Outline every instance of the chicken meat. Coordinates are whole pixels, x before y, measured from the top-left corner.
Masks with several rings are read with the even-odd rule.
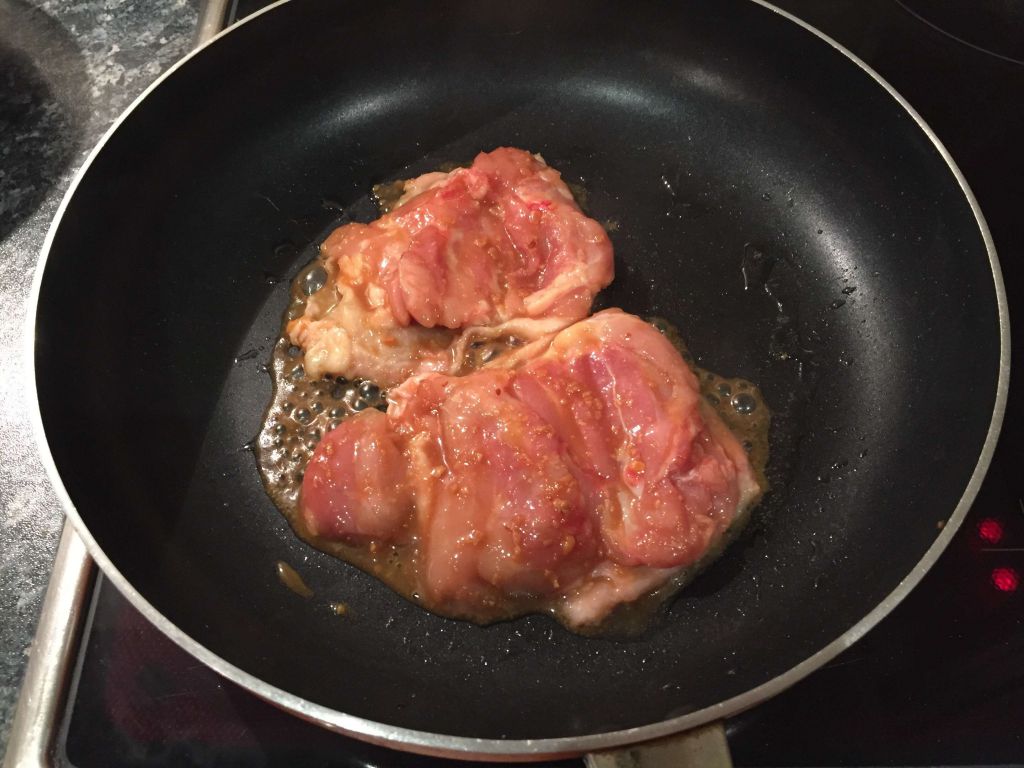
[[[431,173],[405,183],[405,193],[392,210],[370,224],[350,223],[335,230],[322,245],[321,258],[329,276],[326,286],[308,299],[304,313],[287,324],[289,340],[303,349],[305,372],[315,378],[328,374],[371,380],[388,388],[419,372],[455,372],[469,340],[509,335],[526,341],[560,329],[586,316],[596,293],[611,282],[613,275],[612,246],[601,224],[583,214],[559,174],[538,156],[518,149],[502,148],[478,155],[471,166],[446,173]]]
[[[606,310],[523,347],[461,378],[433,372],[419,373],[391,391],[386,414],[372,409],[355,415],[324,436],[305,471],[300,500],[301,524],[314,541],[340,541],[357,550],[402,558],[403,578],[392,583],[437,613],[484,622],[530,612],[547,611],[574,630],[598,625],[617,607],[673,583],[717,552],[762,492],[743,447],[702,398],[697,379],[673,345],[647,322],[618,310]]]

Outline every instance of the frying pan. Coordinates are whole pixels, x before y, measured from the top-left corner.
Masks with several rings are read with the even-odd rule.
[[[781,11],[751,0],[699,0],[673,5],[577,2],[363,4],[297,0],[273,7],[186,59],[135,103],[96,150],[61,208],[37,282],[34,354],[40,437],[64,504],[100,566],[143,614],[196,657],[254,693],[326,726],[402,749],[458,756],[519,757],[577,753],[660,737],[725,717],[784,689],[853,643],[898,603],[937,558],[967,510],[989,461],[1006,398],[1009,326],[998,264],[984,220],[963,178],[938,140],[899,95],[845,50]],[[287,283],[334,225],[375,217],[370,185],[411,176],[503,144],[537,151],[585,191],[584,209],[611,229],[618,276],[597,303],[672,320],[704,367],[757,381],[774,412],[769,492],[744,535],[639,638],[582,638],[537,615],[485,628],[436,617],[402,600],[376,580],[299,542],[263,491],[250,449],[271,390],[264,370],[287,300]],[[316,595],[307,601],[282,586],[274,571],[280,560],[298,569]],[[327,609],[331,600],[348,603],[344,619]]]

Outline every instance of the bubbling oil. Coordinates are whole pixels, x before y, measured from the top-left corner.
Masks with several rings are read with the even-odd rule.
[[[275,345],[268,370],[273,382],[273,395],[255,444],[255,453],[265,487],[277,505],[295,525],[297,503],[304,470],[322,436],[339,425],[343,419],[368,408],[385,409],[387,395],[371,381],[346,379],[329,375],[319,379],[310,379],[304,371],[302,349],[292,343],[283,329],[282,335]],[[311,275],[325,270],[319,258],[301,271],[292,284],[292,301],[286,313],[285,325],[304,311]]]

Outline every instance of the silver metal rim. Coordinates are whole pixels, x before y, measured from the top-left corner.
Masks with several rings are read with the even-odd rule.
[[[446,757],[468,759],[474,757],[533,759],[581,754],[659,738],[731,716],[772,697],[824,665],[863,636],[897,606],[918,583],[946,548],[975,498],[992,457],[1005,411],[1010,373],[1010,324],[1002,274],[988,226],[963,174],[937,136],[910,104],[887,82],[856,55],[811,25],[763,0],[749,0],[799,26],[824,41],[870,76],[910,115],[944,159],[970,205],[988,254],[997,298],[1000,333],[1000,365],[995,403],[985,442],[964,493],[939,535],[916,566],[880,604],[837,639],[789,670],[751,690],[696,712],[636,728],[581,736],[528,740],[477,739],[401,728],[342,713],[314,703],[269,684],[215,654],[183,632],[152,606],[125,578],[97,544],[80,517],[59,476],[44,433],[36,391],[34,360],[35,324],[41,280],[53,241],[68,204],[85,174],[110,137],[138,105],[188,60],[232,30],[292,0],[280,0],[224,31],[177,62],[147,88],[115,122],[92,151],[64,197],[45,240],[29,298],[25,345],[33,405],[32,427],[46,471],[65,510],[100,568],[134,607],[178,645],[228,679],[256,695],[321,726],[361,739],[403,750]]]

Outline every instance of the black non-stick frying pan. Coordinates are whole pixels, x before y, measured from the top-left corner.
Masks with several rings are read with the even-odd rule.
[[[790,17],[752,0],[700,0],[671,4],[529,1],[514,3],[294,0],[252,19],[183,62],[136,103],[94,154],[57,219],[38,286],[34,359],[41,425],[67,508],[101,567],[143,613],[189,651],[236,682],[310,719],[400,748],[453,754],[528,755],[581,752],[680,731],[753,705],[812,671],[865,633],[915,585],[949,540],[976,492],[993,447],[1006,395],[1009,341],[1005,301],[992,243],[973,196],[939,141],[896,93],[850,54]],[[271,391],[262,367],[279,332],[289,280],[339,222],[374,218],[370,185],[421,173],[503,144],[532,149],[584,189],[587,213],[611,226],[618,275],[598,304],[671,319],[705,367],[757,381],[774,411],[770,490],[746,533],[638,639],[582,638],[538,615],[485,628],[434,616],[404,601],[376,580],[299,542],[264,492],[249,448]],[[294,565],[316,594],[304,600],[278,582],[276,562]],[[350,606],[342,619],[327,607],[335,600]]]

